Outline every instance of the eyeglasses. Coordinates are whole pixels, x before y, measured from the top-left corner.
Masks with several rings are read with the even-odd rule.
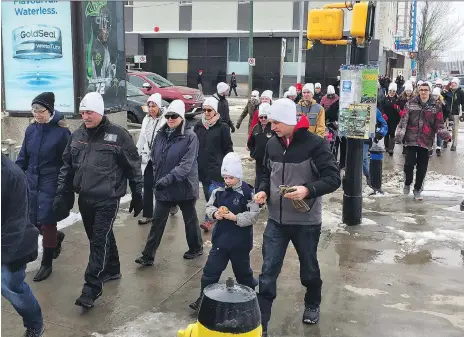
[[[212,109],[203,109],[203,112],[208,112],[209,113],[215,111]]]
[[[173,115],[168,115],[164,117],[167,119],[176,119],[180,117],[180,115],[176,114],[171,114]]]
[[[267,119],[267,116],[260,116],[259,119]]]
[[[39,114],[39,115],[43,114],[48,110],[46,109],[39,110],[37,109],[31,109],[31,112],[34,114]]]

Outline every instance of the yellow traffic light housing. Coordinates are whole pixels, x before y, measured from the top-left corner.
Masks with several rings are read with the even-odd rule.
[[[344,17],[344,13],[342,9],[311,9],[308,14],[307,34],[307,38],[311,40],[340,40],[343,36]]]
[[[367,31],[368,12],[369,8],[369,2],[364,2],[360,3],[355,3],[353,7],[352,14],[352,21],[350,31],[350,35],[355,38],[362,38],[366,37]]]
[[[314,45],[312,41],[311,40],[307,40],[307,48],[305,49],[310,50],[312,49]]]

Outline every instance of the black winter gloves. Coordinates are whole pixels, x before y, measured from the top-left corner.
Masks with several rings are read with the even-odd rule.
[[[133,212],[132,211],[133,209],[134,213],[134,217],[137,217],[143,209],[143,196],[138,193],[133,193],[132,196],[132,198],[129,209],[129,213]]]

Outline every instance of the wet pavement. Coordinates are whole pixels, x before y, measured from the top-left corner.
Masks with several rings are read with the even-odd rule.
[[[324,198],[323,229],[319,246],[319,260],[324,283],[320,324],[313,326],[304,326],[301,322],[304,291],[299,280],[299,261],[293,247],[289,247],[278,283],[278,296],[275,302],[269,329],[272,336],[309,336],[346,337],[395,336],[463,337],[464,330],[464,221],[458,205],[464,197],[464,156],[461,147],[455,154],[446,150],[441,158],[432,157],[429,167],[430,171],[425,186],[425,200],[420,203],[402,195],[402,156],[398,147],[394,157],[384,159],[384,196],[369,197],[369,187],[364,188],[363,225],[348,228],[341,223],[342,203],[343,195],[341,190]],[[143,248],[149,229],[149,225],[140,226],[129,212],[126,197],[115,224],[115,234],[120,254],[122,280],[108,282],[94,308],[87,312],[73,304],[80,293],[89,251],[89,247],[83,226],[79,221],[63,229],[66,236],[61,256],[55,261],[53,275],[41,283],[31,282],[38,262],[29,265],[27,279],[42,307],[45,319],[47,337],[70,336],[143,337],[148,336],[167,337],[176,336],[176,331],[195,321],[195,317],[187,305],[198,297],[201,273],[208,254],[192,261],[183,260],[182,255],[187,248],[181,213],[170,218],[153,267],[142,269],[133,262]],[[20,336],[23,330],[21,319],[6,301],[2,298],[2,336]],[[246,120],[233,136],[234,148],[243,158],[245,176],[254,181],[254,162],[248,161],[245,148],[246,126]],[[264,211],[255,227],[254,246],[252,253],[252,267],[257,277],[260,272],[262,235],[267,218]],[[197,204],[199,219],[203,218],[205,201],[202,197]],[[211,246],[210,234],[203,234],[207,252]],[[233,105],[231,116],[236,121],[241,110]],[[222,279],[233,275],[229,265]]]

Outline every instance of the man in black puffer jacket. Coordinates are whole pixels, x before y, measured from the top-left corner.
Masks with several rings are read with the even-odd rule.
[[[110,122],[104,115],[104,104],[102,96],[98,93],[90,92],[82,100],[79,108],[84,124],[73,133],[63,154],[63,163],[58,180],[57,196],[54,201],[54,211],[61,214],[64,209],[72,207],[67,201],[74,192],[79,194],[79,207],[86,232],[91,245],[89,261],[85,274],[85,283],[80,297],[76,300],[75,304],[87,308],[92,308],[96,299],[101,295],[103,284],[108,281],[121,278],[118,252],[113,231],[113,226],[119,208],[120,198],[127,193],[127,179],[133,196],[128,212],[134,211],[134,216],[138,215],[143,207],[142,195],[143,181],[141,170],[141,160],[138,154],[137,149],[129,133],[121,127]]]
[[[2,213],[1,222],[1,291],[3,295],[23,318],[23,323],[27,330],[25,336],[38,337],[43,335],[43,320],[41,308],[25,280],[26,275],[25,271],[27,263],[36,260],[38,253],[38,240],[39,230],[29,221],[28,202],[28,187],[24,172],[6,156],[2,154],[1,158],[2,172],[1,197],[2,201],[1,206]]]
[[[213,96],[218,102],[218,109],[217,111],[220,115],[222,120],[230,127],[232,133],[236,132],[235,131],[235,128],[230,118],[230,115],[228,102],[225,96],[229,89],[228,83],[220,82],[217,86],[217,91]]]

